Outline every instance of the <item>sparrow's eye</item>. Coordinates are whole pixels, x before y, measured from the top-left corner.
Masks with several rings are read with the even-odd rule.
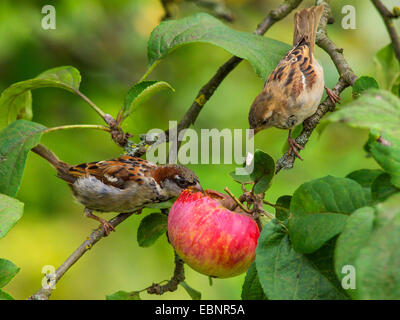
[[[181,188],[186,188],[191,185],[191,183],[182,177],[180,176],[176,176],[175,179],[176,184]]]

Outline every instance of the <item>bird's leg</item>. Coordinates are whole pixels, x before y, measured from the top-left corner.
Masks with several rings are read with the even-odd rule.
[[[288,138],[289,148],[288,153],[289,155],[293,152],[298,159],[303,160],[300,155],[299,156],[298,149],[304,150],[303,149],[305,148],[299,144],[293,139],[291,135],[292,131],[292,129],[289,129],[289,133]]]
[[[84,215],[89,218],[93,219],[100,222],[103,227],[106,234],[107,237],[111,231],[115,231],[115,229],[113,225],[106,220],[101,218],[97,216],[92,213],[92,210],[85,208],[84,211]]]
[[[336,105],[336,103],[339,103],[340,105],[340,97],[327,87],[325,85],[324,87],[328,96],[334,105]]]

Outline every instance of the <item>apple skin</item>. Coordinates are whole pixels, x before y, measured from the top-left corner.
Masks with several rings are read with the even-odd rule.
[[[253,218],[246,214],[231,211],[222,206],[218,201],[200,192],[193,193],[188,190],[184,190],[170,209],[168,220],[168,234],[170,242],[180,257],[193,269],[203,274],[214,277],[225,278],[236,276],[246,271],[254,260],[257,243],[260,233],[259,229]]]

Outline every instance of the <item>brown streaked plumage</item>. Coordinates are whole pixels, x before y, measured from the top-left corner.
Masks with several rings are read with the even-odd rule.
[[[125,155],[115,159],[80,164],[75,166],[67,164],[59,160],[55,155],[41,144],[31,150],[46,159],[57,171],[58,177],[67,182],[71,188],[76,199],[85,206],[85,215],[101,222],[107,235],[114,228],[107,221],[94,215],[91,211],[110,212],[132,212],[140,210],[150,204],[166,201],[177,196],[186,188],[196,191],[202,191],[198,178],[194,172],[180,165],[175,164],[157,165],[149,161],[139,158]]]
[[[264,129],[271,127],[275,127],[283,129],[289,129],[289,153],[293,151],[295,155],[301,159],[297,149],[302,149],[302,146],[298,145],[291,136],[291,130],[296,126],[315,113],[317,109],[325,88],[329,96],[334,103],[339,102],[339,97],[325,87],[323,70],[314,56],[314,47],[317,28],[324,9],[323,5],[306,9],[304,9],[295,14],[295,23],[293,41],[293,47],[279,63],[269,76],[262,91],[255,99],[250,109],[249,116],[250,129],[254,129],[254,134]]]

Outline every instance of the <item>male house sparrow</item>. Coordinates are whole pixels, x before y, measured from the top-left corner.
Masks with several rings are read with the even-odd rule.
[[[262,91],[255,99],[250,109],[249,116],[250,129],[254,129],[254,134],[262,130],[273,126],[282,129],[289,129],[289,134],[288,138],[289,146],[289,154],[293,151],[296,156],[301,159],[297,149],[304,149],[301,145],[297,144],[291,136],[291,132],[293,128],[315,113],[317,109],[325,88],[329,97],[333,103],[339,102],[340,97],[335,94],[324,85],[324,76],[322,68],[314,56],[314,47],[317,29],[319,22],[325,8],[321,5],[307,9],[304,9],[294,15],[294,26],[293,47],[280,62],[268,78]]]
[[[40,144],[31,150],[45,159],[57,170],[57,176],[69,184],[77,201],[85,206],[85,216],[101,222],[107,235],[115,228],[107,221],[93,214],[92,211],[109,212],[133,212],[141,209],[149,204],[162,202],[178,196],[183,190],[188,188],[194,191],[203,191],[199,183],[199,179],[194,172],[180,165],[173,164],[157,165],[144,159],[125,155],[115,159],[86,163],[74,166],[61,161],[49,150]]]

